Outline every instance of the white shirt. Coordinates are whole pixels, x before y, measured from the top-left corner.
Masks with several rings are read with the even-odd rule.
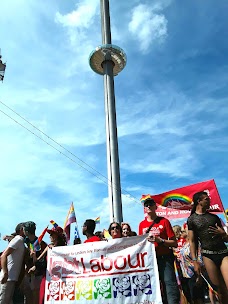
[[[11,254],[7,256],[7,261],[8,277],[8,281],[17,281],[19,277],[24,256],[25,248],[24,244],[24,240],[22,236],[18,235],[12,239],[8,245],[8,247],[12,248],[14,249],[12,253]],[[1,272],[1,278],[2,276],[2,270]]]

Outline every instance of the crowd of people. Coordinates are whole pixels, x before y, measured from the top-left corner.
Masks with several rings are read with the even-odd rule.
[[[208,292],[211,304],[219,303],[228,304],[228,250],[226,244],[228,237],[227,233],[224,229],[218,216],[207,211],[210,205],[210,199],[206,192],[196,192],[193,197],[193,206],[191,214],[186,223],[181,227],[177,225],[172,227],[168,219],[156,215],[156,201],[149,195],[142,201],[144,208],[145,219],[139,225],[138,235],[147,235],[147,241],[155,245],[155,249],[163,304],[177,304],[181,303],[199,304],[204,303],[206,289],[210,287]],[[44,304],[44,299],[48,248],[67,245],[66,235],[61,227],[57,225],[47,231],[50,236],[50,245],[36,237],[36,224],[30,221],[16,225],[15,233],[4,237],[9,243],[6,249],[1,253],[0,304]],[[82,232],[86,239],[83,243],[102,241],[106,240],[102,231],[95,232],[96,224],[94,220],[87,218],[82,227]],[[108,232],[112,239],[137,236],[128,223],[121,223],[113,222],[109,225]],[[74,245],[80,244],[81,240],[77,237],[74,241]]]

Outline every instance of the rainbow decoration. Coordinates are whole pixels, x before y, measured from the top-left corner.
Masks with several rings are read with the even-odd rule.
[[[213,289],[209,282],[208,281],[201,272],[201,276],[207,284],[209,289],[209,291],[210,291],[214,294],[216,298],[219,302],[220,303],[219,295],[217,291]]]
[[[98,217],[94,220],[96,224],[100,224],[100,216]]]
[[[185,195],[183,195],[179,193],[170,193],[168,194],[162,198],[161,203],[162,206],[166,207],[170,207],[175,208],[172,204],[173,202],[177,204],[180,204],[181,206],[186,205],[186,206],[190,206],[192,202],[192,199],[189,197]]]
[[[43,231],[40,236],[36,239],[34,243],[29,242],[31,243],[29,243],[30,251],[32,251],[36,252],[41,250],[40,244],[43,238],[47,231],[48,227],[48,225]]]
[[[54,227],[55,228],[59,227],[58,226],[58,225],[54,220],[50,220],[50,222]]]
[[[140,200],[143,204],[145,200],[149,199],[153,199],[153,197],[149,194],[145,195],[142,195],[141,199]]]

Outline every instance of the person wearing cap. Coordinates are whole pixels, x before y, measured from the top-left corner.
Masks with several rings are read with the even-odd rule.
[[[35,264],[30,270],[29,268],[29,273],[31,273],[35,271],[38,264],[39,265],[39,260],[44,260],[45,262],[46,263],[42,263],[43,267],[43,273],[39,291],[39,304],[43,304],[44,302],[45,288],[46,276],[46,272],[47,264],[46,260],[48,248],[52,249],[51,248],[59,246],[66,246],[67,244],[66,236],[63,230],[60,226],[56,226],[58,227],[53,227],[52,229],[48,229],[47,231],[50,235],[50,239],[51,243],[48,245],[37,259],[35,262]]]
[[[85,235],[87,239],[83,242],[85,243],[90,242],[102,241],[101,240],[98,236],[94,235],[94,231],[96,226],[96,222],[95,221],[91,219],[87,219],[84,223],[84,225],[82,227],[82,231],[83,235]]]
[[[25,248],[24,243],[24,238],[23,223],[20,223],[15,227],[16,235],[9,243],[8,246],[1,256],[1,263],[2,269],[0,275],[0,304],[11,304],[12,302],[13,296],[15,289],[16,284],[19,279],[24,259]]]
[[[154,244],[155,248],[156,255],[158,267],[159,277],[162,284],[162,298],[164,304],[178,304],[180,300],[180,294],[175,275],[174,264],[174,258],[173,251],[169,248],[173,247],[177,247],[177,243],[175,235],[169,220],[163,217],[158,217],[156,213],[156,204],[151,195],[143,196],[142,200],[144,207],[144,212],[146,217],[139,225],[139,235],[141,235],[149,233],[148,237],[148,241]]]
[[[47,245],[43,240],[38,246],[38,248],[34,248],[34,246],[37,242],[38,238],[35,234],[36,228],[36,224],[32,221],[28,221],[24,223],[24,233],[26,237],[25,241],[28,247],[30,255],[29,259],[26,264],[27,264],[27,268],[30,269],[33,265],[34,267],[34,261],[40,256],[47,246]],[[43,275],[44,270],[43,269],[43,264],[46,262],[40,258],[39,261],[36,266],[36,270],[34,271],[32,276],[29,272],[25,277],[24,282],[24,293],[29,295],[32,291],[33,304],[38,304],[39,300],[39,293],[40,285]],[[32,296],[27,296],[30,297]]]

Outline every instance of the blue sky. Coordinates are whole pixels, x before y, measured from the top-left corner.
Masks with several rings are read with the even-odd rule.
[[[227,81],[228,70],[227,59],[228,43],[226,35],[228,23],[226,14],[228,7],[227,1],[206,1],[144,0],[118,1],[110,0],[110,8],[112,32],[112,42],[125,50],[128,60],[126,67],[115,79],[116,103],[123,207],[123,218],[137,231],[139,222],[143,219],[143,211],[139,200],[142,194],[156,194],[209,179],[215,179],[224,207],[228,209],[228,152],[228,118]],[[4,82],[0,84],[0,100],[94,169],[106,177],[106,146],[103,79],[91,70],[88,63],[89,54],[101,43],[100,16],[100,0],[62,1],[49,1],[42,6],[38,1],[16,0],[0,0],[1,19],[0,24],[1,50],[3,58],[7,63]],[[1,234],[11,233],[18,222],[32,220],[37,223],[37,235],[52,219],[62,226],[72,200],[74,204],[79,228],[86,219],[101,216],[101,225],[96,229],[107,228],[109,222],[108,185],[84,169],[85,165],[43,135],[17,115],[0,103],[0,109],[18,122],[16,123],[0,111],[1,171],[0,179],[1,201]],[[46,144],[18,124],[22,125],[48,142]],[[54,148],[66,153],[73,161],[65,157]],[[7,243],[0,241],[0,249],[4,248]]]

